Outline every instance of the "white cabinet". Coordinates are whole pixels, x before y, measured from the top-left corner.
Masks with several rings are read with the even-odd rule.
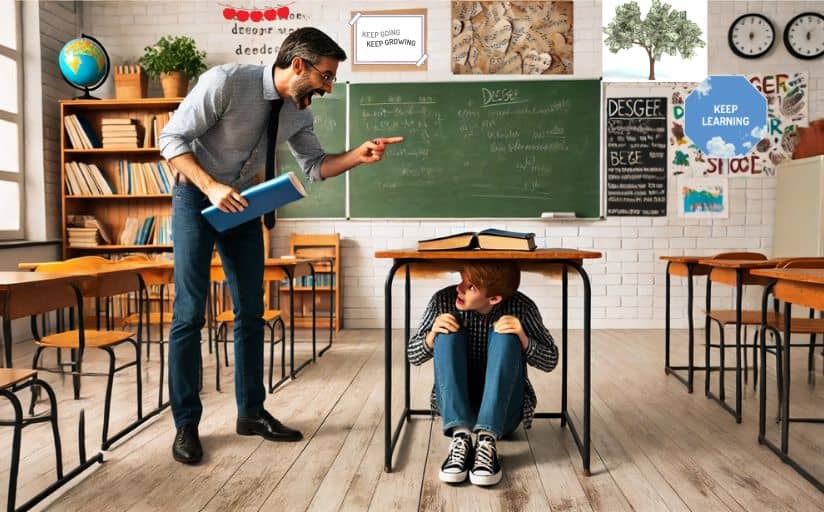
[[[824,156],[816,156],[807,158],[789,161],[778,166],[777,173],[773,256],[780,257],[824,256]]]

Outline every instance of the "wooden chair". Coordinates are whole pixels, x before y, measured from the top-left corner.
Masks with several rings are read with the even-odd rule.
[[[75,399],[79,399],[80,394],[83,356],[86,348],[94,348],[102,350],[109,356],[102,436],[103,449],[133,429],[145,420],[142,409],[142,373],[140,353],[141,347],[142,323],[138,323],[137,335],[132,331],[87,329],[84,321],[78,321],[78,328],[42,336],[38,331],[36,317],[32,316],[31,327],[33,337],[37,345],[33,358],[32,369],[51,370],[38,367],[39,359],[44,349],[70,349],[72,362],[67,363],[71,369]],[[145,287],[139,272],[122,269],[118,271],[105,271],[112,264],[85,260],[68,260],[39,265],[35,271],[43,272],[88,274],[94,277],[93,284],[82,292],[84,296],[98,299],[136,292],[138,297],[138,314],[142,314]],[[109,428],[113,382],[114,375],[132,366],[136,366],[136,404],[138,420],[110,437]],[[40,298],[41,312],[78,305],[78,318],[83,319],[82,301],[68,294],[49,294]],[[115,347],[124,343],[132,344],[135,352],[135,360],[116,367]],[[38,388],[34,386],[30,413],[33,409]]]
[[[748,381],[748,367],[747,348],[751,346],[753,353],[753,369],[755,376],[753,382],[754,389],[757,382],[757,338],[762,321],[761,310],[742,310],[741,323],[743,330],[743,371],[744,381]],[[715,345],[708,342],[705,350],[706,358],[706,367],[711,369],[710,348],[716,348],[720,350],[720,364],[719,368],[725,365],[725,327],[736,324],[736,313],[735,309],[725,310],[710,309],[707,320],[714,322],[719,327],[719,344]],[[729,252],[716,254],[710,259],[721,260],[744,260],[765,261],[769,259],[763,254],[755,252]],[[735,279],[731,273],[718,269],[712,269],[708,276],[707,286],[710,287],[715,273],[716,280],[735,287]],[[744,279],[743,285],[758,284],[766,284],[764,279],[749,277]],[[752,344],[747,344],[747,326],[756,327]],[[776,311],[768,317],[768,323],[774,325],[780,315]],[[711,372],[707,370],[705,387],[709,390],[709,380]],[[706,338],[709,340],[709,330]],[[723,272],[722,276],[718,275]]]
[[[213,284],[209,307],[211,321],[209,322],[210,340],[212,331],[215,345],[214,349],[216,366],[216,389],[220,392],[220,354],[219,345],[223,344],[225,366],[228,367],[228,344],[234,340],[229,340],[228,334],[229,328],[234,322],[234,314],[230,300],[227,295],[225,282],[226,278],[222,268],[212,266],[210,274],[210,280]],[[269,308],[268,292],[269,282],[264,280],[264,305],[263,320],[270,333],[269,348],[270,361],[268,376],[268,385],[270,393],[288,379],[285,370],[285,327],[280,310]],[[281,378],[274,383],[274,370],[275,348],[277,344],[281,344]],[[276,338],[276,329],[279,334]]]
[[[146,335],[142,341],[145,345],[146,359],[151,359],[151,345],[157,344],[162,355],[164,344],[168,342],[164,333],[164,326],[171,325],[173,314],[171,306],[171,293],[167,282],[161,279],[152,279],[144,277],[144,282],[147,288],[146,305],[143,320],[146,327]],[[132,312],[131,308],[132,300],[128,300],[127,305],[127,314],[121,321],[121,328],[135,328],[141,320],[136,312]],[[115,263],[144,262],[152,262],[147,254],[133,254],[120,259]],[[152,338],[151,331],[152,326],[157,326],[158,332],[158,339]],[[152,311],[152,303],[155,299],[158,304],[158,311]],[[170,304],[169,308],[164,307],[164,304]],[[157,289],[156,293],[152,292],[153,288]]]

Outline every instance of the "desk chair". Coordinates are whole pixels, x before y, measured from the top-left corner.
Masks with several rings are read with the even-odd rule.
[[[736,310],[712,310],[711,305],[711,286],[714,274],[716,275],[715,281],[732,286],[736,286],[735,278],[726,273],[719,275],[719,269],[712,269],[708,275],[707,282],[707,315],[705,329],[705,354],[707,371],[705,373],[705,394],[709,394],[711,373],[714,369],[711,363],[711,348],[719,349],[720,361],[718,368],[719,374],[719,400],[724,401],[724,376],[725,370],[730,369],[725,367],[725,327],[736,324]],[[742,310],[741,323],[744,333],[743,338],[745,342],[740,345],[743,349],[743,369],[744,383],[748,380],[747,348],[751,346],[753,350],[754,378],[753,384],[755,388],[757,376],[757,345],[758,327],[762,326],[761,310]],[[710,259],[717,260],[745,260],[764,261],[768,259],[764,254],[753,252],[728,252],[715,255]],[[710,325],[712,321],[719,327],[719,344],[712,344]],[[746,330],[747,326],[752,326],[756,328],[753,344],[746,344],[747,335]],[[766,284],[763,279],[748,277],[743,280],[743,285],[754,284]],[[779,313],[775,312],[768,320],[772,323],[776,321]]]
[[[24,369],[4,369],[0,370],[0,397],[6,398],[10,403],[14,412],[14,418],[10,420],[0,420],[0,425],[13,427],[12,445],[7,500],[7,508],[9,512],[15,511],[16,496],[21,450],[22,429],[33,424],[48,422],[51,424],[55,451],[57,480],[21,506],[19,510],[28,510],[92,464],[102,461],[102,455],[98,453],[91,459],[86,459],[85,444],[84,411],[80,411],[80,421],[78,430],[80,457],[80,465],[65,475],[63,469],[61,441],[59,431],[57,413],[57,403],[54,391],[48,383],[39,379],[36,371]],[[44,414],[24,416],[22,405],[16,395],[17,392],[35,385],[46,390],[49,400],[49,412]]]
[[[87,347],[103,350],[109,356],[102,436],[103,449],[130,431],[145,420],[142,411],[142,373],[140,353],[141,349],[142,323],[138,323],[137,335],[130,331],[87,329],[83,321],[78,322],[77,329],[44,335],[38,333],[36,316],[32,316],[31,327],[33,337],[37,346],[33,358],[32,369],[51,370],[37,367],[44,348],[71,350],[72,360],[68,365],[71,369],[72,375],[74,398],[79,400],[81,383],[83,354]],[[34,271],[62,273],[88,273],[95,277],[93,298],[106,298],[136,292],[138,297],[138,314],[142,314],[145,287],[139,272],[99,273],[109,262],[102,266],[98,262],[67,260],[39,265]],[[136,366],[136,403],[138,420],[109,438],[109,423],[114,375],[132,366]],[[69,293],[63,294],[54,293],[41,297],[39,301],[40,312],[78,305],[78,318],[83,318],[82,298]],[[116,367],[114,347],[125,343],[131,344],[135,352],[135,360]],[[30,413],[33,411],[39,387],[34,385]],[[83,293],[76,289],[77,294]]]
[[[146,335],[142,341],[145,345],[146,359],[150,361],[151,353],[151,346],[157,343],[163,357],[163,345],[169,341],[165,338],[164,329],[165,324],[171,326],[173,315],[171,304],[172,297],[168,283],[161,280],[151,281],[144,277],[147,293],[145,299],[146,309],[144,313],[143,320],[146,326]],[[135,328],[141,320],[136,312],[132,312],[131,307],[132,302],[130,299],[127,303],[127,314],[121,321],[121,328]],[[145,254],[133,254],[116,261],[119,263],[126,263],[130,262],[147,263],[153,261]],[[153,339],[151,333],[151,326],[158,326],[158,339]],[[152,311],[152,300],[158,300],[158,311]],[[157,293],[152,293],[152,288],[158,288]],[[167,309],[164,304],[170,304]]]
[[[790,348],[797,347],[806,347],[808,351],[808,383],[814,386],[815,360],[815,348],[820,347],[824,348],[824,341],[821,345],[816,344],[817,334],[824,334],[824,319],[815,317],[815,309],[810,309],[808,318],[793,318],[790,324],[790,334],[809,334],[809,341],[805,343],[793,343],[787,339]],[[778,396],[782,396],[784,378],[783,371],[783,358],[782,345],[785,341],[782,337],[784,330],[784,315],[778,315],[779,319],[777,322],[768,322],[761,327],[761,344],[766,343],[765,336],[769,331],[775,343],[771,346],[765,345],[765,352],[774,355],[776,359],[776,372]],[[824,259],[814,258],[801,258],[786,261],[778,267],[788,269],[795,268],[824,268]],[[778,407],[777,421],[781,420],[781,404],[779,400]]]
[[[225,283],[226,277],[221,267],[212,267],[210,274],[210,279],[213,284],[211,296],[208,307],[211,313],[209,322],[210,340],[214,339],[215,345],[214,349],[216,366],[216,389],[220,391],[220,355],[219,344],[223,344],[225,366],[229,367],[228,356],[228,344],[234,340],[229,340],[228,335],[229,326],[233,324],[234,318],[231,302],[227,295]],[[269,350],[270,360],[268,378],[268,387],[270,393],[287,380],[285,368],[285,327],[280,310],[269,308],[268,291],[270,281],[264,281],[264,305],[263,320],[270,333]],[[281,344],[281,378],[274,383],[274,351],[277,344]],[[276,338],[276,328],[279,334]],[[212,338],[211,332],[215,332]]]

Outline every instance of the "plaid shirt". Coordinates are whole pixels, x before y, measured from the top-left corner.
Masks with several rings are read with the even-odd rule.
[[[411,364],[420,365],[433,357],[433,353],[426,345],[425,338],[431,330],[437,316],[446,313],[452,313],[466,331],[469,342],[469,356],[468,367],[470,379],[481,377],[485,374],[487,354],[487,341],[489,331],[501,316],[510,315],[518,318],[528,339],[528,346],[523,355],[525,363],[546,372],[551,371],[558,363],[558,350],[550,333],[544,326],[538,309],[534,302],[522,293],[518,292],[510,298],[494,306],[488,315],[483,315],[475,311],[456,311],[457,287],[453,285],[437,292],[432,298],[427,306],[417,332],[412,336],[407,345],[407,355]],[[523,409],[523,424],[526,429],[530,428],[537,402],[536,395],[524,366],[525,390]],[[438,413],[435,387],[431,394],[431,407],[434,413]]]

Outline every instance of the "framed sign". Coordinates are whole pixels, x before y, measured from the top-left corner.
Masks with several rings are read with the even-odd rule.
[[[352,71],[426,71],[428,58],[426,46],[426,9],[407,9],[403,10],[369,11],[353,11],[349,24],[352,28]]]

